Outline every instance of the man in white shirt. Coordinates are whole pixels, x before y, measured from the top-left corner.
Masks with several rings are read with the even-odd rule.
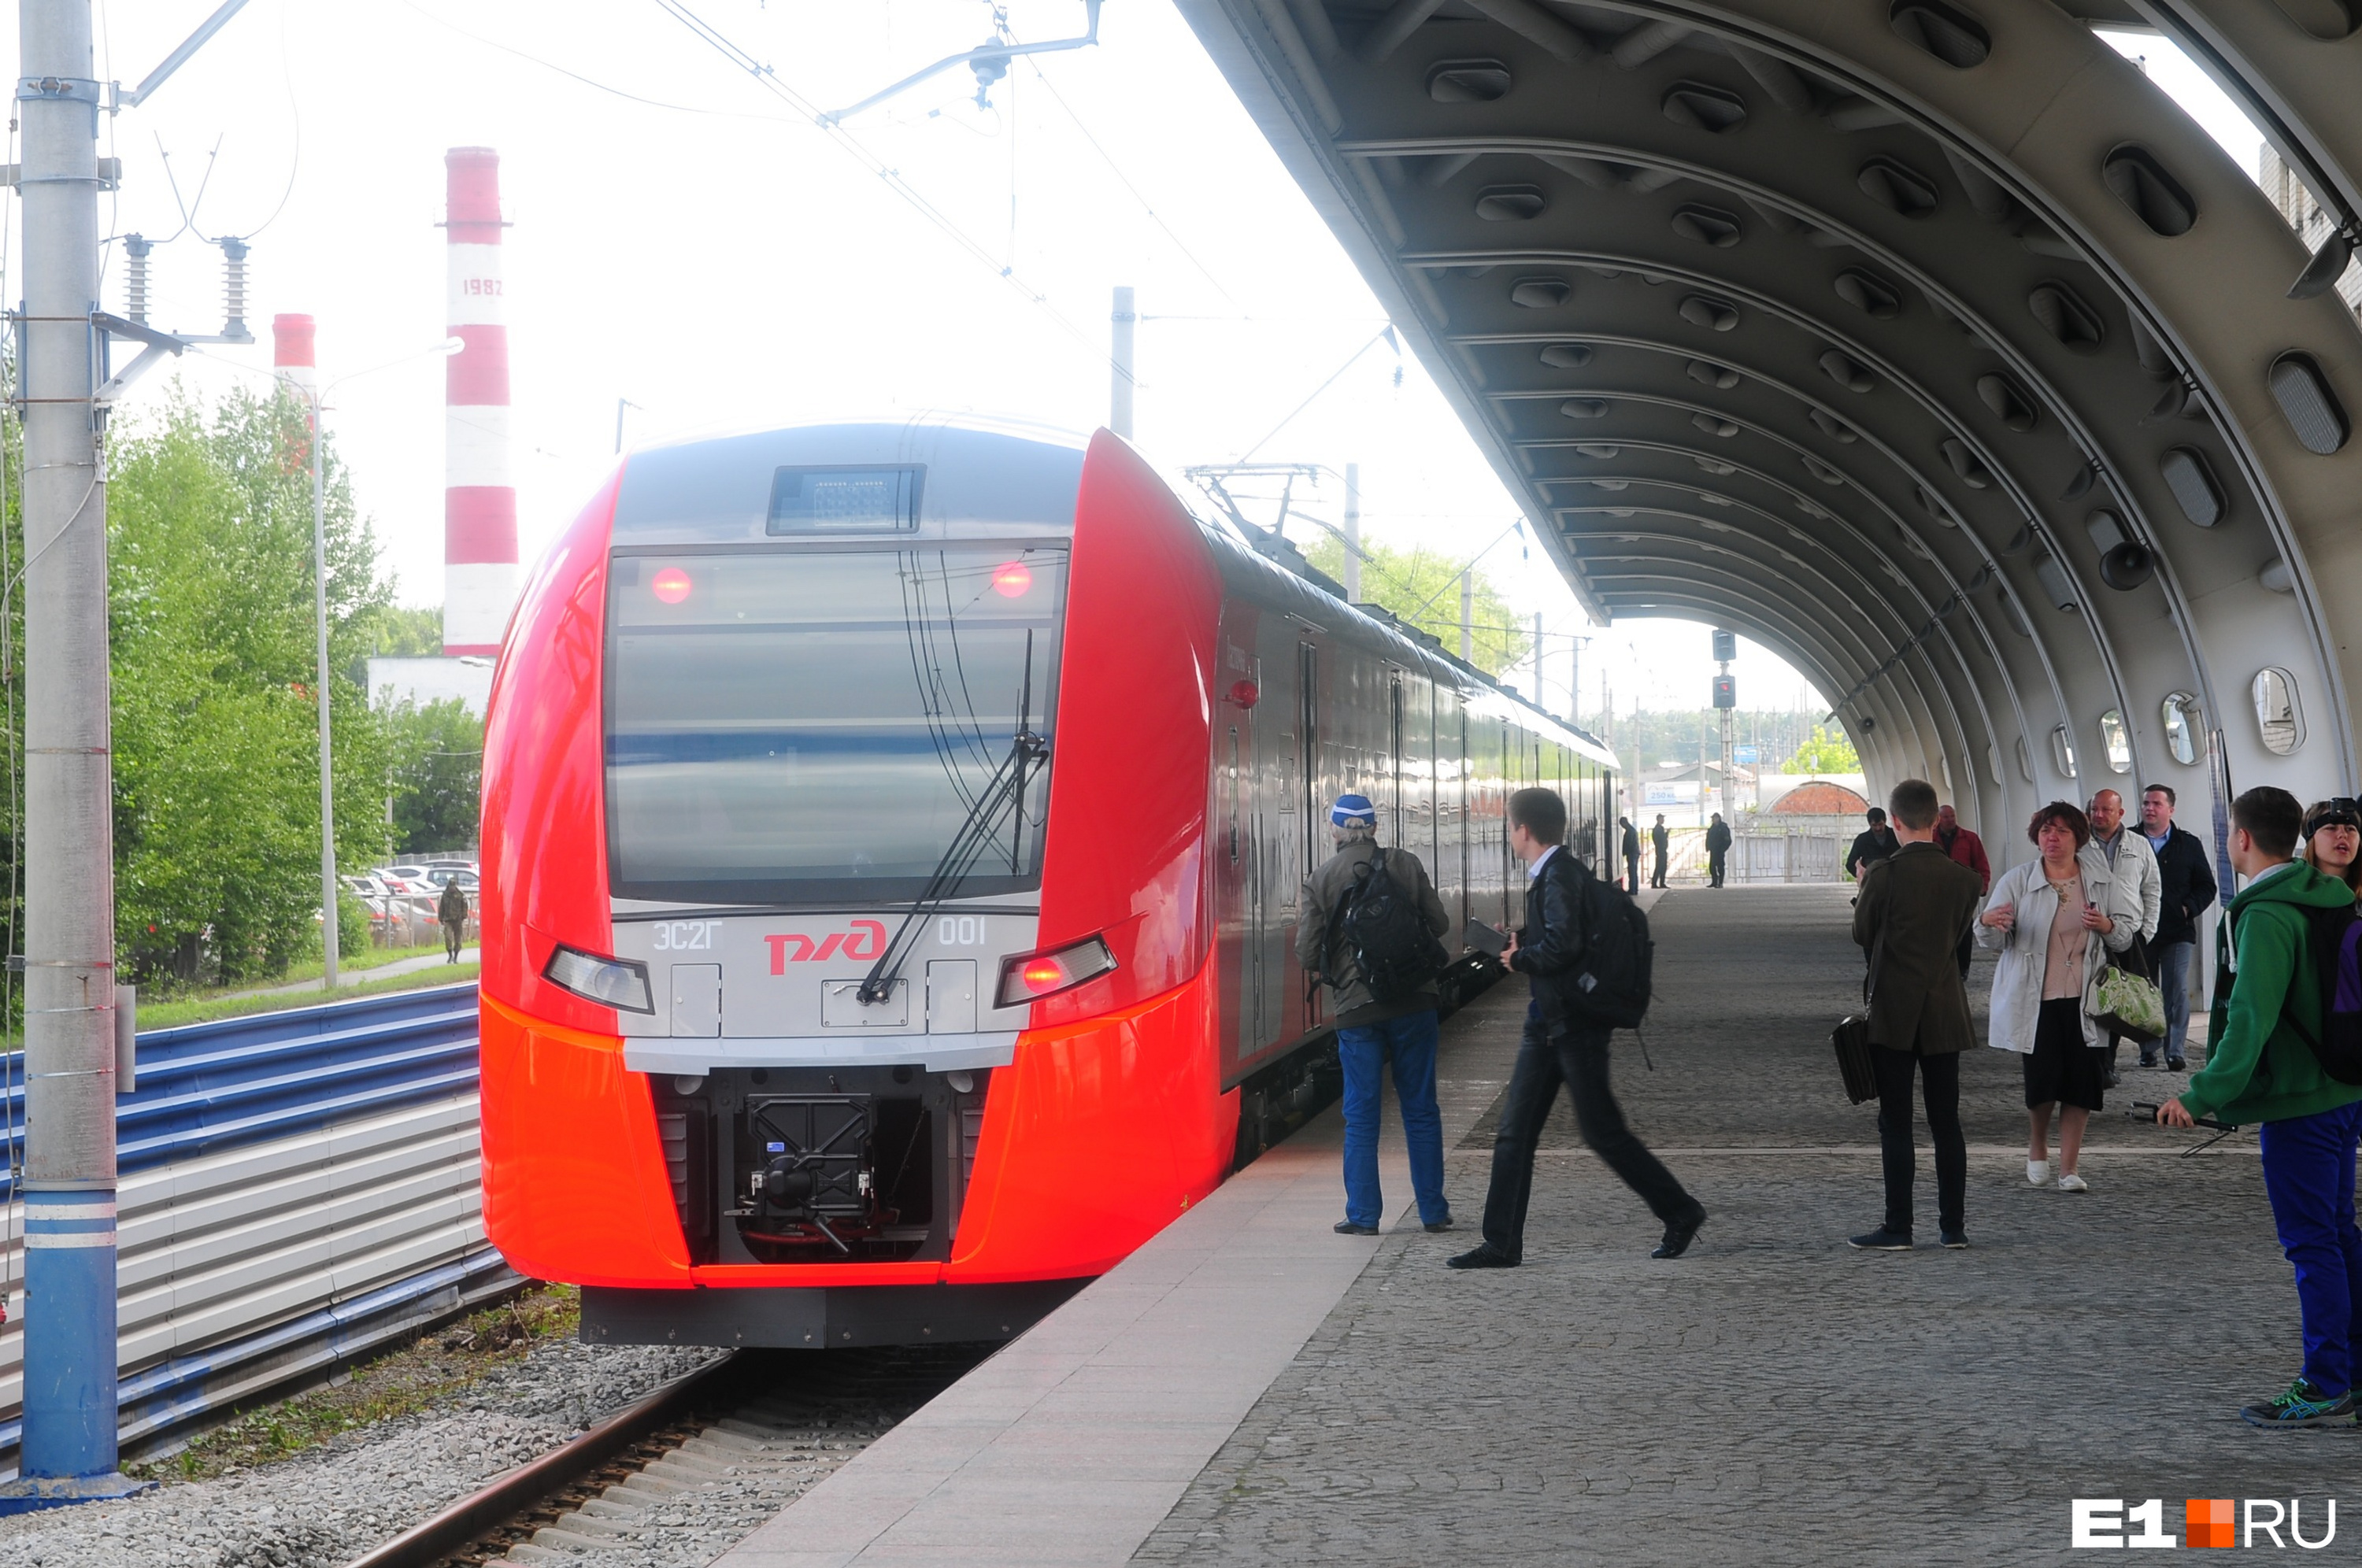
[[[2150,968],[2147,944],[2157,933],[2162,908],[2162,878],[2154,848],[2141,833],[2125,829],[2125,805],[2118,791],[2104,788],[2092,796],[2088,812],[2092,831],[2092,845],[2103,852],[2120,880],[2134,880],[2137,885],[2143,915],[2134,951],[2141,966]],[[2108,1088],[2117,1087],[2120,1037],[2111,1032],[2104,1081]]]

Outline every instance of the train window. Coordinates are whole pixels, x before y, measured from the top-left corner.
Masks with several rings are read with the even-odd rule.
[[[855,468],[834,466],[789,466],[776,470],[766,531],[774,536],[800,534],[907,532],[916,530],[923,467]]]
[[[619,896],[723,903],[859,900],[865,905],[919,897],[946,849],[971,820],[992,823],[991,849],[962,885],[967,894],[1009,894],[1036,886],[1048,764],[1029,764],[1021,798],[1010,809],[1019,715],[1044,743],[1053,736],[1066,556],[1063,547],[1026,546],[615,558],[610,573],[606,763],[612,889]]]

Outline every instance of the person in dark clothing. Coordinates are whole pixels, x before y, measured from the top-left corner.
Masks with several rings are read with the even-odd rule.
[[[1659,813],[1650,834],[1654,853],[1654,867],[1650,886],[1658,889],[1666,889],[1669,863],[1669,834],[1663,814]]]
[[[1971,930],[1982,891],[1980,878],[1935,843],[1937,816],[1936,790],[1925,781],[1909,778],[1890,793],[1898,845],[1895,854],[1865,866],[1853,917],[1853,939],[1870,954],[1870,1041],[1879,1091],[1879,1118],[1886,1214],[1879,1229],[1849,1239],[1857,1249],[1896,1251],[1911,1247],[1915,1156],[1910,1097],[1916,1070],[1935,1149],[1940,1239],[1945,1248],[1965,1248],[1966,1143],[1959,1113],[1959,1057],[1974,1042],[1963,971],[1954,959],[1960,934]]]
[[[1882,808],[1871,807],[1867,813],[1868,828],[1853,840],[1844,863],[1847,876],[1859,881],[1860,866],[1884,858],[1895,853],[1898,846],[1897,839],[1887,824],[1887,813]]]
[[[1583,954],[1580,917],[1590,873],[1562,845],[1568,818],[1564,801],[1552,790],[1532,787],[1513,793],[1507,804],[1511,846],[1529,866],[1526,921],[1501,956],[1508,966],[1531,977],[1532,999],[1496,1133],[1481,1245],[1447,1261],[1458,1269],[1514,1267],[1519,1264],[1537,1145],[1562,1083],[1572,1098],[1579,1129],[1586,1143],[1645,1201],[1665,1228],[1653,1257],[1671,1259],[1683,1254],[1704,1223],[1707,1213],[1628,1127],[1612,1092],[1608,1063],[1612,1028],[1584,1012],[1576,978]]]
[[[1959,825],[1954,807],[1947,803],[1938,810],[1934,844],[1950,858],[1978,874],[1980,900],[1991,889],[1991,866],[1979,834]],[[1964,981],[1970,971],[1974,946],[1973,925],[1962,931],[1956,955],[1959,968]]]
[[[1440,1118],[1436,1088],[1439,992],[1433,979],[1391,1002],[1381,1002],[1373,993],[1342,932],[1344,911],[1365,866],[1384,853],[1384,871],[1412,901],[1429,933],[1440,938],[1451,922],[1423,865],[1407,849],[1380,850],[1375,841],[1377,809],[1365,796],[1350,792],[1338,798],[1330,814],[1337,852],[1306,880],[1297,931],[1297,955],[1306,977],[1328,986],[1343,1081],[1345,1218],[1333,1228],[1345,1235],[1376,1235],[1385,1211],[1376,1154],[1381,1125],[1381,1074],[1390,1059],[1421,1221],[1429,1231],[1450,1231],[1452,1221],[1445,1193]]]
[[[466,896],[455,877],[445,884],[437,901],[436,913],[444,934],[447,963],[457,964],[463,943],[464,929],[469,911]]]
[[[1724,887],[1726,857],[1732,841],[1731,831],[1717,812],[1714,815],[1704,837],[1709,861],[1710,886],[1715,888]]]
[[[2173,823],[2177,795],[2169,786],[2153,785],[2143,788],[2140,825],[2158,862],[2161,889],[2158,926],[2148,948],[2166,1012],[2167,1032],[2161,1044],[2165,1067],[2176,1073],[2188,1070],[2185,1053],[2189,1017],[2189,975],[2197,939],[2197,920],[2218,898],[2218,887],[2205,846],[2199,838]],[[2158,1044],[2143,1046],[2142,1066],[2155,1066]]]
[[[1636,895],[1640,889],[1640,840],[1635,825],[1627,818],[1619,817],[1618,822],[1621,831],[1620,848],[1627,870],[1624,886],[1627,890]]]

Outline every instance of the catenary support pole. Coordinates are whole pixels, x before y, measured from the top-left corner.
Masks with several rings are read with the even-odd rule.
[[[1132,286],[1114,287],[1111,319],[1110,390],[1109,430],[1128,441],[1134,434],[1135,347],[1136,312]]]
[[[19,393],[24,399],[26,911],[25,972],[27,1107],[24,1413],[19,1479],[0,1489],[0,1511],[18,1511],[136,1490],[116,1473],[116,1009],[105,487],[94,380],[98,271],[96,127],[101,89],[94,78],[90,0],[19,0],[23,325]]]
[[[311,401],[311,476],[314,499],[317,716],[321,809],[324,968],[324,988],[333,992],[339,981],[338,878],[335,831],[329,634],[326,587],[324,438],[321,404],[316,392]]]
[[[1362,602],[1362,563],[1360,521],[1360,479],[1358,463],[1348,462],[1345,471],[1345,502],[1343,518],[1345,547],[1343,554],[1343,583],[1348,602]]]

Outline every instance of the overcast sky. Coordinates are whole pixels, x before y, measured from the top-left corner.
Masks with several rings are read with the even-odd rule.
[[[1019,61],[981,108],[963,67],[853,119],[835,138],[649,0],[382,0],[368,6],[255,0],[167,86],[102,129],[125,171],[121,193],[101,199],[105,231],[166,240],[156,252],[154,324],[193,333],[221,330],[221,235],[249,238],[253,346],[182,361],[181,383],[207,395],[267,370],[273,313],[316,315],[321,380],[334,384],[329,419],[406,603],[441,600],[443,361],[424,352],[444,337],[443,152],[462,144],[501,151],[522,547],[528,563],[596,487],[613,460],[618,399],[628,399],[626,445],[706,428],[929,407],[1012,414],[1084,431],[1106,420],[1109,289],[1135,285],[1142,313],[1137,441],[1178,486],[1183,466],[1243,458],[1362,469],[1363,530],[1373,537],[1475,557],[1525,617],[1540,611],[1552,634],[1589,633],[1583,709],[1595,709],[1604,675],[1620,709],[1702,705],[1712,669],[1703,627],[1660,621],[1590,629],[1538,547],[1511,528],[1518,511],[1417,362],[1380,339],[1382,311],[1176,15],[1163,0],[1110,0],[1097,47]],[[813,108],[843,107],[988,34],[992,12],[977,0],[690,0],[690,8]],[[99,0],[100,76],[136,83],[212,8],[212,0]],[[2120,40],[2253,172],[2257,135],[2169,44]],[[1784,662],[1742,640],[1741,704],[1789,709],[1818,700]],[[1008,0],[1009,26],[1029,42],[1080,31],[1076,0]],[[1332,476],[1297,498],[1314,517],[1339,521],[1342,484]],[[1563,706],[1570,643],[1547,642],[1546,699]],[[171,390],[158,373],[127,401],[132,418]],[[110,247],[105,304],[122,308],[120,247]],[[872,171],[895,171],[914,202]]]

